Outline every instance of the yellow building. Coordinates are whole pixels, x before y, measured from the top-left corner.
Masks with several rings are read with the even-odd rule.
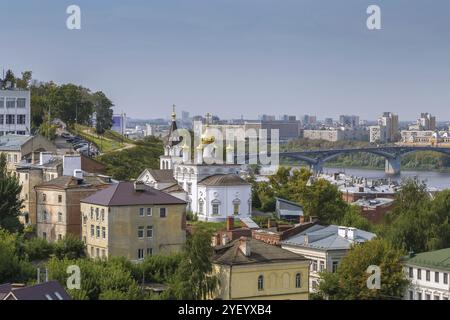
[[[141,182],[120,182],[81,200],[82,232],[82,237],[87,247],[88,257],[101,257],[122,256],[134,261],[144,260],[145,256],[157,253],[168,253],[180,251],[185,243],[186,237],[185,227],[186,221],[185,211],[186,207],[186,202],[166,193],[145,185]]]
[[[309,300],[309,271],[310,261],[302,256],[288,251],[276,246],[267,244],[261,241],[244,237],[242,237],[223,246],[215,247],[215,256],[213,262],[214,273],[219,277],[220,285],[215,299],[232,300],[249,300],[254,299],[275,300]]]

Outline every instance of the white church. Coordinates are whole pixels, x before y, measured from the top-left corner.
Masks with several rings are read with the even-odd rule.
[[[251,184],[246,181],[239,176],[242,166],[235,163],[234,148],[227,146],[226,153],[227,163],[219,164],[208,164],[203,160],[213,156],[208,145],[214,142],[214,136],[208,136],[207,127],[201,138],[201,144],[197,146],[196,161],[191,161],[190,147],[183,144],[182,139],[174,133],[177,129],[175,109],[172,114],[171,127],[164,150],[164,154],[160,158],[160,170],[146,169],[137,179],[151,186],[169,193],[184,200],[188,203],[187,210],[197,215],[199,220],[217,222],[226,220],[229,215],[239,219],[251,217],[252,208],[251,197]],[[208,125],[210,119],[207,119],[206,128]]]

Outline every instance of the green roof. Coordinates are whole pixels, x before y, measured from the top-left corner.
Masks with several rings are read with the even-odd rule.
[[[417,254],[410,258],[406,260],[406,263],[409,264],[426,267],[435,268],[443,270],[450,270],[450,248],[427,252]]]

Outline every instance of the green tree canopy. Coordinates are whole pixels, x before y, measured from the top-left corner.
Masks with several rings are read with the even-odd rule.
[[[6,155],[4,153],[0,153],[0,224],[0,228],[3,228],[12,232],[16,232],[22,229],[22,225],[20,223],[18,218],[21,213],[20,211],[22,207],[23,200],[20,199],[20,195],[22,188],[18,178],[7,171]]]

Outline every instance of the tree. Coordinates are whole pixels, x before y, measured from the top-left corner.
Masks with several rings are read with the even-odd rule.
[[[192,236],[188,238],[183,253],[182,259],[179,267],[175,275],[171,285],[171,291],[176,299],[183,300],[197,300],[209,298],[215,291],[218,285],[218,278],[212,274],[212,259],[214,252],[210,244],[212,233],[203,228],[198,227]]]
[[[13,87],[16,83],[16,79],[14,74],[12,70],[8,69],[3,80],[3,85],[5,88],[8,81]]]
[[[322,273],[319,285],[319,296],[333,300],[355,300],[378,299],[400,299],[403,295],[406,288],[409,282],[405,278],[402,263],[403,251],[394,248],[388,241],[380,239],[375,239],[364,243],[356,245],[350,249],[347,256],[343,258],[338,268],[336,273]],[[381,272],[380,285],[380,289],[370,289],[367,284],[370,274],[366,272],[369,266],[378,266]]]
[[[22,78],[17,78],[16,81],[16,85],[18,88],[25,89],[29,89],[30,84],[32,77],[32,72],[30,71],[25,71],[23,72],[22,73]]]
[[[20,231],[22,227],[18,219],[22,206],[23,200],[20,199],[20,195],[22,188],[18,178],[7,172],[6,156],[4,153],[0,153],[0,223],[0,227],[12,232]]]
[[[96,130],[97,134],[103,134],[107,130],[111,129],[112,125],[112,120],[113,112],[112,107],[114,106],[112,102],[106,96],[103,92],[100,91],[93,94],[93,103],[95,108],[96,116]]]
[[[56,242],[54,246],[54,250],[55,256],[59,259],[78,259],[86,257],[85,253],[86,247],[83,241],[77,237],[71,234],[67,234],[64,238]]]
[[[0,283],[22,282],[26,282],[34,276],[35,270],[31,264],[25,259],[19,255],[19,242],[16,234],[12,234],[3,229],[0,228]]]

